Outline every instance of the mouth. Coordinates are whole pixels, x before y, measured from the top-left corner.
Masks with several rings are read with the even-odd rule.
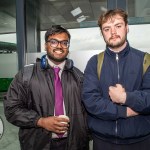
[[[64,51],[61,49],[54,49],[53,52],[57,54],[62,54]]]
[[[118,36],[113,36],[109,39],[114,40],[115,40],[120,37]]]

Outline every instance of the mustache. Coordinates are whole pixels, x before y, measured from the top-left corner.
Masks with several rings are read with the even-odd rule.
[[[116,36],[111,36],[110,39],[119,38],[121,37],[118,35],[114,35]]]

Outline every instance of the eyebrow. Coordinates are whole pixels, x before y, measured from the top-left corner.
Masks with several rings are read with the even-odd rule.
[[[119,23],[115,24],[115,26],[118,25],[123,25],[123,23]]]
[[[62,41],[52,38],[47,40],[47,41],[54,40],[59,41],[57,42],[68,41],[69,43],[69,40],[65,39],[67,40],[60,40]]]
[[[123,23],[117,23],[113,26],[122,25],[123,25]],[[107,25],[109,26],[106,26],[103,28],[102,29],[110,28],[112,26]]]

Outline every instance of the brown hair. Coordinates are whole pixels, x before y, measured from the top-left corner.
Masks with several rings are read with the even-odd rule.
[[[128,20],[126,19],[128,19],[128,15],[124,10],[120,9],[112,9],[114,10],[109,10],[105,12],[101,15],[100,16],[98,20],[98,25],[100,28],[101,29],[102,29],[102,25],[108,21],[110,19],[111,19],[116,15],[120,15],[123,19],[126,25],[128,24]]]

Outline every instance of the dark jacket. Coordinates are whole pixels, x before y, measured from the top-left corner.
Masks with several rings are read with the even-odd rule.
[[[23,75],[21,71],[17,74],[10,86],[4,101],[5,114],[8,121],[17,126],[20,127],[19,134],[19,138],[22,150],[50,150],[50,142],[52,133],[42,128],[36,126],[37,120],[41,117],[46,117],[54,115],[54,85],[53,80],[54,82],[54,74],[53,70],[50,66],[48,69],[41,69],[40,62],[37,62],[34,67],[33,74],[31,78],[29,86],[23,83]],[[81,102],[81,88],[83,83],[82,78],[83,74],[76,68],[72,64],[68,58],[66,64],[62,73],[61,80],[62,80],[63,92],[66,114],[70,119],[70,125],[68,133],[68,139],[67,137],[68,142],[66,150],[84,150],[88,149],[88,132],[86,122],[85,110]],[[80,74],[80,78],[77,74]]]
[[[88,112],[88,125],[93,134],[98,137],[105,140],[118,144],[125,144],[137,142],[150,137],[150,66],[147,71],[143,76],[143,63],[144,53],[131,47],[127,44],[126,48],[122,51],[117,54],[111,51],[107,47],[104,55],[104,59],[100,77],[100,80],[98,80],[97,67],[97,55],[95,55],[89,60],[85,70],[85,77],[83,85],[83,100],[86,108]],[[126,101],[124,105],[120,105],[112,102],[110,98],[108,93],[109,89],[109,86],[113,86],[118,83],[121,84],[125,89],[127,93],[127,97]],[[130,117],[126,117],[126,108],[129,107],[140,114],[138,116]]]

